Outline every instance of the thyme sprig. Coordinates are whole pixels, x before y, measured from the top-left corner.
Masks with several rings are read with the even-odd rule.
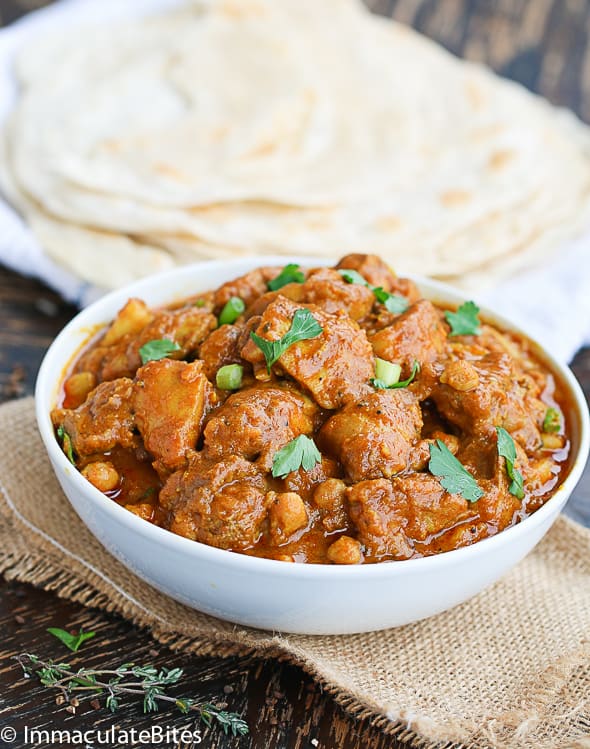
[[[105,697],[105,706],[114,713],[121,705],[121,698],[127,695],[143,697],[143,713],[158,711],[160,702],[174,705],[183,715],[193,711],[202,722],[209,726],[216,722],[226,734],[230,733],[234,736],[245,735],[249,731],[247,723],[236,713],[226,711],[210,703],[198,703],[191,699],[171,697],[165,690],[172,685],[177,684],[183,676],[183,670],[179,668],[169,669],[163,668],[159,670],[154,666],[125,663],[114,669],[96,669],[82,668],[75,670],[66,662],[45,661],[33,654],[23,653],[15,657],[27,678],[36,675],[41,683],[46,687],[58,689],[68,702],[74,693],[83,698]]]

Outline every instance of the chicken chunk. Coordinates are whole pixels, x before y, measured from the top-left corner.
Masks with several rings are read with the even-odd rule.
[[[380,330],[371,337],[371,343],[376,356],[391,362],[400,364],[402,368],[402,380],[410,375],[414,362],[417,361],[424,370],[443,353],[447,337],[446,331],[441,320],[441,314],[430,301],[422,300],[413,305],[390,325]]]
[[[173,471],[182,467],[185,463],[187,450],[195,449],[204,416],[213,396],[213,390],[202,370],[202,362],[198,361],[191,363],[166,359],[149,362],[138,370],[135,383],[133,404],[136,422],[146,448],[155,459],[155,467],[161,471]]]
[[[376,255],[354,253],[345,256],[340,260],[336,266],[337,269],[346,269],[353,270],[359,273],[371,286],[383,288],[386,292],[391,292],[397,277],[390,268],[381,258]]]
[[[214,411],[204,428],[204,455],[210,459],[218,459],[231,455],[238,455],[249,460],[257,460],[261,468],[268,471],[272,466],[274,454],[294,438],[302,434],[310,435],[316,426],[319,413],[316,405],[308,398],[292,389],[275,387],[255,387],[240,391],[230,396],[223,405]]]
[[[407,534],[412,540],[424,541],[429,537],[441,532],[462,520],[471,517],[476,517],[477,510],[471,505],[459,494],[449,494],[442,486],[439,480],[432,475],[420,473],[394,478],[392,485],[394,493],[404,497],[408,514]]]
[[[263,475],[256,466],[238,456],[230,456],[217,463],[211,464],[203,460],[201,455],[195,453],[189,459],[187,468],[171,475],[160,492],[159,500],[162,507],[168,511],[168,518],[164,525],[173,532],[184,537],[224,549],[242,551],[255,545],[262,533],[262,526],[267,517],[268,491]]]
[[[267,283],[281,273],[282,267],[267,267],[269,266],[255,269],[233,280],[229,281],[224,284],[215,292],[214,299],[215,311],[218,314],[228,301],[233,297],[239,297],[244,303],[247,308],[260,297],[268,291]]]
[[[313,304],[329,313],[346,312],[353,320],[360,320],[370,313],[375,300],[372,290],[366,286],[348,283],[338,271],[330,268],[322,268],[311,271],[306,281],[302,284],[299,299],[302,303]]]
[[[318,485],[315,490],[313,496],[313,503],[319,511],[322,525],[326,531],[330,532],[346,530],[350,524],[345,501],[347,485],[342,480],[335,478],[329,478]]]
[[[356,482],[368,479],[387,478],[407,468],[412,448],[420,438],[422,423],[422,415],[419,402],[413,394],[406,389],[376,390],[364,396],[359,402],[349,404],[327,421],[320,431],[318,441],[321,448],[340,460],[349,479]]]
[[[546,406],[538,399],[538,389],[530,378],[519,376],[510,357],[502,353],[492,353],[470,363],[470,367],[478,376],[472,380],[477,386],[467,391],[461,391],[442,381],[432,392],[432,398],[442,416],[470,436],[480,436],[491,439],[495,439],[495,427],[502,426],[529,452],[534,452],[542,443],[538,424],[542,421]]]
[[[407,502],[404,495],[395,492],[391,481],[384,479],[377,479],[359,482],[347,490],[349,513],[351,519],[358,531],[358,539],[365,547],[367,556],[377,558],[409,559],[413,554],[413,550],[405,532],[407,524]]]
[[[239,345],[243,326],[226,324],[221,326],[212,332],[201,344],[199,356],[203,363],[203,370],[208,379],[212,382],[215,382],[217,372],[222,366],[241,362],[240,351]]]
[[[358,530],[359,538],[365,545],[370,555],[378,557],[409,558],[413,553],[414,542],[421,542],[451,527],[461,520],[477,516],[477,511],[460,495],[447,493],[436,478],[428,474],[417,473],[398,477],[390,481],[382,479],[360,482],[348,490],[349,513]]]
[[[334,409],[359,398],[362,393],[367,391],[369,379],[374,375],[374,362],[370,345],[363,330],[345,314],[329,314],[312,305],[306,308],[280,296],[265,310],[255,333],[269,341],[275,341],[283,337],[290,329],[296,310],[308,309],[322,328],[322,332],[314,338],[295,342],[283,352],[274,366],[275,370],[286,373],[311,393],[317,403],[324,408]],[[251,339],[242,350],[242,357],[253,364],[257,379],[268,379],[264,355]]]
[[[135,422],[132,407],[133,381],[127,378],[123,378],[100,384],[92,391],[84,403],[75,409],[57,409],[52,412],[53,425],[61,425],[70,438],[75,453],[80,456],[91,455],[95,453],[105,453],[111,450],[117,445],[128,448],[136,446],[137,440],[133,433]]]

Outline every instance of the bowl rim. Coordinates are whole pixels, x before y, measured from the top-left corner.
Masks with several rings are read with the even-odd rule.
[[[504,330],[514,331],[527,337],[542,360],[560,379],[567,388],[577,421],[577,452],[571,463],[568,476],[544,505],[521,521],[492,536],[480,540],[471,545],[421,558],[354,565],[333,565],[317,563],[289,563],[222,549],[180,536],[138,517],[107,497],[86,480],[70,463],[55,439],[49,414],[67,363],[56,354],[72,335],[79,335],[109,321],[128,297],[153,293],[152,287],[172,285],[197,273],[206,279],[208,271],[228,271],[228,281],[236,270],[237,275],[260,265],[283,265],[292,262],[308,268],[334,264],[334,258],[323,258],[261,254],[232,259],[195,262],[145,277],[106,294],[76,314],[51,343],[41,363],[35,386],[35,407],[38,429],[54,470],[68,475],[78,491],[114,522],[178,553],[223,567],[239,568],[241,572],[282,574],[290,578],[348,579],[422,573],[430,566],[444,567],[464,562],[486,550],[491,553],[544,523],[565,504],[582,475],[590,448],[590,416],[583,391],[569,367],[557,360],[521,326],[514,323],[486,305],[480,305],[482,315]],[[436,280],[412,274],[407,274],[431,299],[452,304],[469,299],[477,300],[477,295],[468,295],[462,290]],[[169,296],[170,302],[179,297],[171,287]]]

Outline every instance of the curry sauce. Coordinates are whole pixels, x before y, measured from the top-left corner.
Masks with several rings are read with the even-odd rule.
[[[527,338],[502,331],[480,319],[477,307],[469,301],[454,312],[423,298],[411,280],[399,278],[375,255],[348,255],[333,268],[261,267],[210,292],[164,308],[151,309],[140,299],[130,299],[110,325],[87,344],[70,367],[64,381],[61,402],[51,415],[63,450],[84,476],[109,498],[140,517],[187,538],[232,551],[291,562],[353,564],[400,560],[430,555],[468,545],[501,531],[543,506],[567,473],[569,445],[564,397],[551,372],[538,360]]]

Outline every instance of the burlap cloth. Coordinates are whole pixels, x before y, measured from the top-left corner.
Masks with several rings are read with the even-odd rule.
[[[6,404],[0,408],[0,568],[5,576],[55,591],[59,596],[116,613],[151,631],[155,638],[173,648],[195,653],[223,656],[254,651],[262,655],[282,658],[298,664],[315,676],[346,710],[356,715],[370,716],[377,726],[418,748],[434,746],[552,748],[590,746],[590,532],[561,516],[540,546],[502,580],[469,602],[426,621],[393,630],[349,636],[321,637],[277,634],[239,627],[193,611],[158,593],[113,559],[84,527],[68,503],[54,477],[36,429],[32,398]]]

